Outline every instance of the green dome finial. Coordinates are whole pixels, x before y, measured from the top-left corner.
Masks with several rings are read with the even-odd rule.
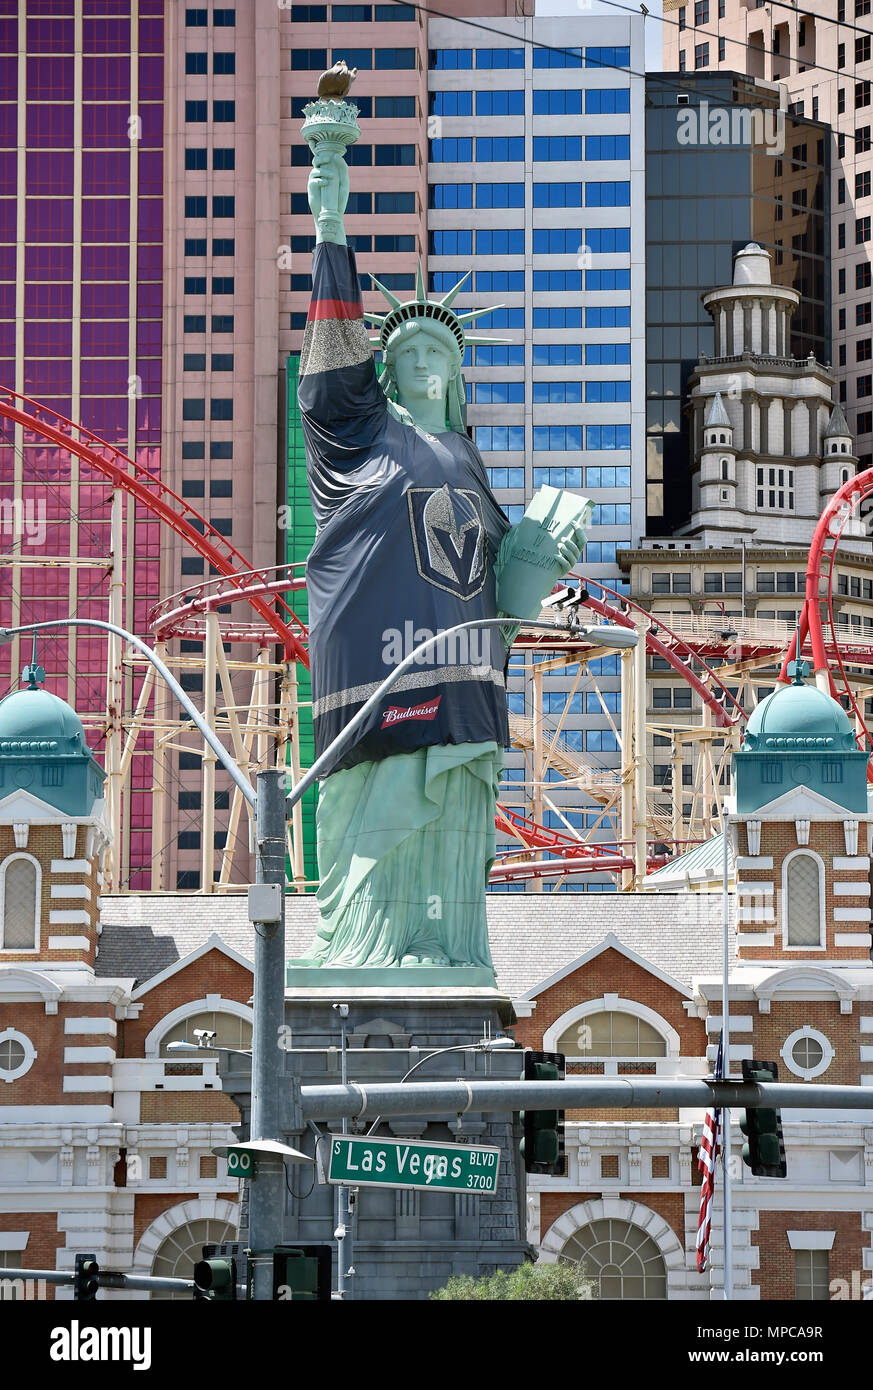
[[[37,663],[37,638],[35,632],[33,638],[31,662],[22,670],[21,681],[28,683],[27,688],[31,690],[36,690],[45,682],[46,676],[45,670]]]

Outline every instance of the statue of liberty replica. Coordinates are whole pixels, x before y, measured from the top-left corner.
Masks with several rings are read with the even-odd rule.
[[[414,299],[403,303],[374,280],[390,304],[386,314],[364,314],[355,259],[342,226],[350,182],[343,151],[357,138],[356,108],[346,101],[319,100],[307,107],[303,133],[314,152],[307,193],[316,228],[312,297],[301,357],[299,395],[317,534],[307,565],[315,750],[321,755],[402,658],[432,634],[502,612],[532,618],[554,584],[579,558],[590,503],[567,496],[562,523],[543,534],[545,548],[527,613],[500,604],[501,590],[518,558],[514,531],[494,497],[481,456],[465,430],[466,394],[462,368],[466,344],[489,341],[465,330],[485,309],[455,314],[451,308],[460,283],[438,300],[428,300],[419,267]],[[485,913],[485,888],[495,853],[495,804],[508,734],[505,680],[507,650],[500,628],[490,627],[442,641],[395,685],[320,786],[317,820],[320,919],[315,940],[298,967],[475,967],[478,983],[493,976]],[[383,355],[381,378],[372,359],[374,345]],[[377,324],[378,337],[369,338],[366,318]]]

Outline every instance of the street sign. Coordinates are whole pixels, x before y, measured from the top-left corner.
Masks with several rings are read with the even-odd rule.
[[[253,1179],[256,1175],[252,1152],[248,1148],[238,1147],[227,1147],[227,1173],[229,1177]]]
[[[496,1193],[499,1168],[500,1149],[481,1146],[426,1143],[344,1135],[332,1137],[328,1180],[332,1183],[356,1186],[383,1186],[490,1194]]]

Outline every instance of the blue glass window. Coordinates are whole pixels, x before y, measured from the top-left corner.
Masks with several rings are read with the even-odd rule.
[[[585,93],[585,114],[617,114],[630,113],[630,92],[628,88],[588,88]]]
[[[596,526],[623,525],[630,525],[630,503],[605,503],[595,505],[592,513],[591,524]]]
[[[189,196],[185,196],[184,205],[184,214],[186,218],[202,218],[207,216],[207,198],[204,196]]]
[[[480,345],[475,348],[475,365],[480,366],[524,366],[524,345],[495,345]]]
[[[215,195],[212,200],[212,213],[213,217],[224,218],[233,218],[235,215],[235,200],[234,196],[222,195]]]
[[[547,344],[533,346],[533,365],[582,365],[582,345],[569,344]]]
[[[582,159],[582,138],[577,136],[533,136],[533,157],[535,161],[542,160],[570,160],[577,161]]]
[[[369,192],[353,192],[349,194],[347,209],[347,213],[352,214],[358,213],[369,214],[372,212],[372,194]],[[306,194],[302,194],[303,199],[306,200]],[[292,206],[292,212],[296,210]],[[292,199],[297,195],[292,195]]]
[[[350,68],[355,67],[363,71],[372,69],[373,63],[372,48],[361,49],[357,48],[351,49],[344,47],[342,48],[333,48],[331,56],[331,63],[335,64],[339,59],[344,58]]]
[[[205,315],[185,315],[183,322],[183,329],[185,333],[192,332],[201,333],[205,333],[206,329],[206,322]]]
[[[561,488],[581,489],[582,485],[582,474],[583,470],[579,467],[549,466],[551,467],[534,467],[533,472],[533,487],[537,488],[545,485]]]
[[[533,382],[533,403],[582,403],[582,383],[577,381]]]
[[[430,142],[430,157],[433,162],[471,162],[473,151],[473,140],[469,138],[455,138],[435,139]]]
[[[630,159],[630,135],[593,135],[585,137],[585,158],[590,161],[603,160]]]
[[[186,123],[202,123],[206,122],[208,115],[208,103],[205,101],[198,101],[186,100],[185,105],[185,119]]]
[[[429,254],[440,256],[449,255],[472,255],[473,235],[471,230],[440,230],[429,232]]]
[[[472,184],[450,183],[436,183],[429,186],[429,207],[435,209],[472,208]]]
[[[483,292],[524,292],[524,270],[513,270],[511,271],[475,271],[475,290]]]
[[[414,213],[416,210],[414,192],[376,192],[375,197],[375,211],[376,215]]]
[[[184,278],[184,293],[188,295],[205,295],[206,291],[206,276],[188,276]]]
[[[558,291],[582,291],[582,272],[573,270],[533,270],[533,291],[553,292]]]
[[[378,272],[375,278],[387,289],[397,291],[414,291],[415,285],[415,275],[411,272],[404,273],[400,272]],[[367,288],[371,287],[367,282]]]
[[[533,182],[533,207],[574,207],[582,205],[582,184],[575,182],[568,183],[556,182]]]
[[[213,55],[213,72],[218,75],[231,75],[235,74],[235,52],[215,52]]]
[[[416,50],[412,48],[380,48],[375,51],[375,60],[374,65],[377,70],[415,70],[416,64]]]
[[[524,89],[508,89],[510,90],[476,91],[476,114],[488,116],[524,115]]]
[[[524,714],[524,692],[507,692],[507,708],[510,713]]]
[[[592,675],[620,675],[620,658],[617,654],[611,656],[598,659],[589,663],[589,670]]]
[[[501,328],[524,328],[524,308],[506,308],[496,309],[488,315],[487,322],[489,330]]]
[[[582,328],[582,308],[575,306],[564,307],[534,308],[533,313],[533,328]]]
[[[347,163],[351,166],[371,166],[373,161],[373,147],[369,144],[362,144],[358,142],[348,148],[346,156]],[[308,165],[310,162],[308,146],[293,145],[291,150],[292,158],[292,164]]]
[[[586,348],[585,365],[597,365],[630,364],[631,354],[630,344],[588,344]]]
[[[416,162],[416,146],[412,144],[380,144],[375,146],[375,166],[413,166]]]
[[[476,48],[476,69],[495,69],[524,68],[524,48],[504,48],[482,49]]]
[[[524,514],[525,508],[523,503],[515,503],[517,504],[503,505],[503,511],[510,524],[514,525],[521,521]]]
[[[588,751],[597,752],[618,751],[618,742],[615,734],[610,730],[595,730],[586,730],[586,747]],[[611,548],[612,558],[611,562],[605,554],[599,563],[615,563],[615,546],[604,543],[601,548],[608,552]],[[589,558],[586,552],[586,560]]]
[[[488,475],[490,486],[495,489],[517,488],[521,490],[524,486],[524,468],[488,468],[486,471]]]
[[[618,228],[589,228],[584,239],[590,250],[594,254],[605,254],[630,253],[630,227],[620,227]]]
[[[416,117],[416,99],[412,96],[376,96],[375,101],[374,114],[376,118],[403,119]],[[354,98],[356,104],[360,106],[361,99],[356,94]],[[366,114],[362,111],[362,115]]]
[[[291,70],[321,70],[327,68],[327,49],[322,49],[291,48]]]
[[[476,185],[476,208],[515,208],[524,206],[524,182],[513,182],[511,183],[480,183]]]
[[[493,404],[524,403],[524,381],[516,382],[476,382],[475,399],[477,404]],[[504,486],[516,486],[513,484],[504,484]]]
[[[629,380],[619,380],[615,381],[590,381],[586,383],[586,402],[594,403],[627,402],[631,399]]]
[[[630,488],[630,467],[600,466],[596,467],[592,466],[585,469],[585,487],[590,488]]]
[[[186,8],[186,27],[206,27],[208,22],[208,11],[204,8]]]
[[[560,425],[542,426],[534,425],[533,430],[533,449],[543,451],[547,450],[556,451],[577,451],[582,449],[582,425]]]
[[[630,306],[600,306],[587,308],[585,312],[585,328],[625,328],[630,327]]]
[[[533,232],[533,249],[535,254],[572,254],[578,252],[585,239],[582,229],[570,228],[535,228]]]
[[[217,147],[213,149],[213,168],[217,170],[222,170],[226,171],[235,169],[235,149],[231,147]]]
[[[618,182],[588,182],[585,186],[585,198],[586,206],[594,207],[607,206],[630,206],[630,184],[627,180]]]
[[[578,89],[565,90],[534,90],[533,95],[533,113],[545,115],[554,114],[581,114],[582,108],[582,92]]]
[[[414,252],[416,248],[416,240],[413,235],[405,234],[398,235],[375,235],[374,240],[374,250],[378,253],[387,253]]]
[[[331,6],[331,19],[336,22],[352,22],[357,23],[372,22],[372,6],[363,4],[348,4],[338,5]]]
[[[556,68],[579,67],[583,66],[582,52],[581,48],[564,49],[545,47],[535,47],[533,51],[533,68]]]
[[[234,277],[230,276],[225,276],[219,277],[213,276],[212,281],[212,291],[213,295],[234,293]]]
[[[429,289],[436,293],[446,292],[455,286],[460,279],[463,272],[455,270],[429,272]]]
[[[585,68],[600,67],[629,67],[630,59],[630,51],[629,47],[585,47]]]
[[[593,449],[614,450],[629,450],[631,446],[631,426],[627,425],[588,425],[586,431],[586,447],[589,451]]]
[[[429,94],[429,113],[445,116],[463,116],[472,115],[472,93],[468,91],[434,91]]]
[[[524,426],[476,426],[474,430],[474,442],[481,451],[524,451]]]
[[[376,22],[415,22],[416,12],[414,8],[408,5],[398,4],[378,4],[374,6]]]
[[[204,148],[185,148],[185,170],[205,170],[207,167],[207,150]]]
[[[482,162],[513,162],[524,161],[524,137],[517,137],[479,137],[476,141],[476,160]]]
[[[459,70],[472,68],[472,49],[449,48],[447,49],[430,49],[429,54],[429,66],[431,70]]]
[[[213,27],[235,27],[235,9],[231,8],[223,8],[213,10]]]
[[[516,229],[482,229],[476,231],[476,255],[524,255],[524,228]]]
[[[620,290],[630,290],[630,269],[613,269],[611,270],[589,270],[586,274],[586,290],[593,292]]]
[[[217,100],[213,102],[213,123],[229,123],[235,121],[235,102],[230,100]]]
[[[199,75],[206,74],[208,70],[208,54],[205,52],[186,52],[185,57],[185,71],[186,75]]]

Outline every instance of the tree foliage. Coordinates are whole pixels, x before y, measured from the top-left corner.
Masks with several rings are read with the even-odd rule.
[[[595,1285],[590,1279],[586,1279],[580,1266],[568,1263],[538,1264],[526,1263],[509,1272],[497,1270],[494,1274],[475,1279],[468,1275],[453,1276],[443,1288],[431,1292],[430,1299],[444,1301],[503,1300],[556,1300],[571,1301],[595,1298]]]

